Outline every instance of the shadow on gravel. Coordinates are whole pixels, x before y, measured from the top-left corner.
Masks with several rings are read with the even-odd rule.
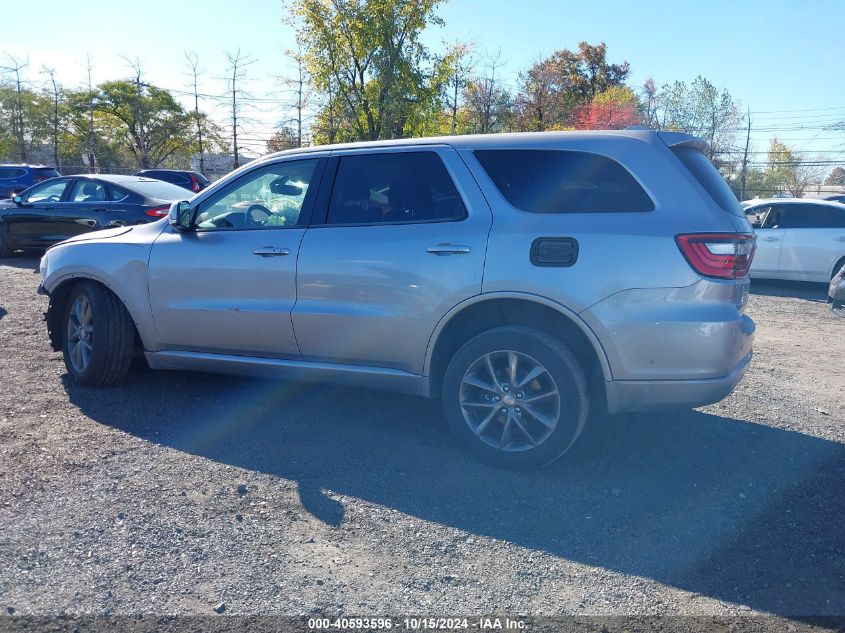
[[[39,273],[39,257],[35,257],[33,253],[27,252],[26,253],[6,258],[0,258],[0,266],[4,266],[12,268],[26,269],[30,269],[35,273]]]
[[[338,525],[344,520],[344,505],[323,495],[324,489],[374,502],[416,517],[582,563],[649,578],[696,593],[782,615],[845,615],[845,446],[802,434],[696,411],[597,419],[564,461],[544,470],[528,473],[504,472],[478,463],[455,448],[443,426],[438,403],[402,396],[346,389],[248,381],[241,379],[146,372],[133,375],[126,388],[89,390],[66,384],[71,400],[96,421],[177,450],[298,482],[303,507],[327,524]]]
[[[751,282],[749,293],[756,295],[796,298],[816,302],[827,302],[828,284],[807,282],[769,280],[764,280],[756,279]]]

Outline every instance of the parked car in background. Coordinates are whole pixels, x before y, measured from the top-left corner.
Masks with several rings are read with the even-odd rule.
[[[138,171],[135,175],[156,179],[171,183],[197,193],[206,188],[210,183],[208,179],[202,174],[194,171],[180,170],[156,169]]]
[[[14,249],[45,248],[69,238],[100,229],[133,225],[155,221],[165,216],[172,201],[184,198],[185,189],[157,180],[133,176],[103,175],[79,175],[50,179],[33,186],[10,199],[0,201],[0,257],[7,257]]]
[[[751,269],[752,278],[780,279],[829,283],[831,279],[845,264],[845,204],[831,201],[795,198],[785,199],[772,198],[747,201],[742,204],[757,236],[757,250]]]
[[[824,197],[824,200],[836,202],[845,203],[845,194],[832,194]]]
[[[153,369],[193,370],[337,382],[441,398],[451,430],[464,445],[495,464],[517,467],[545,464],[562,455],[582,432],[591,404],[614,413],[664,406],[697,406],[722,400],[740,380],[751,359],[755,323],[744,314],[755,238],[737,200],[704,153],[707,144],[690,135],[635,130],[614,132],[509,134],[388,141],[281,152],[243,167],[190,200],[173,204],[168,222],[114,230],[70,240],[48,250],[41,262],[42,292],[49,294],[48,329],[53,349],[62,350],[70,377],[85,386],[105,385],[123,379],[137,344]]]
[[[20,193],[31,186],[47,179],[60,176],[59,172],[55,168],[47,166],[39,165],[17,164],[0,165],[0,199],[6,199],[15,194]]]

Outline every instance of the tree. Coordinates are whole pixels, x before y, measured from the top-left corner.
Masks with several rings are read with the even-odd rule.
[[[820,181],[822,173],[821,168],[810,163],[805,162],[796,155],[793,150],[774,137],[771,142],[768,154],[768,168],[766,172],[766,184],[769,189],[778,192],[786,191],[793,197],[802,197],[806,187],[810,184]]]
[[[272,153],[300,147],[300,140],[297,132],[288,127],[282,127],[277,131],[267,140],[266,145],[267,152]]]
[[[12,101],[12,128],[17,144],[17,152],[20,158],[20,162],[27,163],[27,145],[25,125],[24,106],[25,95],[22,85],[22,71],[28,66],[28,62],[23,62],[11,55],[7,54],[8,60],[8,65],[0,68],[0,69],[12,75],[14,90],[14,97]]]
[[[708,158],[719,166],[720,161],[729,160],[731,153],[735,152],[737,134],[743,119],[739,109],[739,104],[727,90],[719,90],[703,76],[697,76],[688,86],[683,80],[664,85],[656,96],[657,102],[654,118],[660,129],[679,131],[700,136],[709,143]]]
[[[152,85],[139,86],[140,81],[106,81],[99,86],[95,102],[95,120],[99,121],[100,131],[105,140],[124,152],[126,157],[142,169],[160,166],[166,159],[175,153],[188,150],[193,140],[190,117],[168,91]],[[145,86],[145,90],[138,89]]]
[[[449,114],[449,127],[451,135],[458,134],[458,113],[461,103],[461,98],[465,93],[475,61],[472,56],[472,46],[455,41],[448,49],[444,60],[448,75],[445,99]]]
[[[510,95],[501,83],[496,71],[502,67],[499,54],[489,59],[485,74],[474,78],[468,81],[465,87],[463,98],[464,106],[463,126],[466,131],[484,134],[504,131],[508,127],[511,111],[511,100]]]
[[[837,165],[830,173],[824,181],[824,185],[845,186],[845,168]]]
[[[239,156],[238,136],[239,126],[239,116],[241,109],[241,105],[238,99],[248,96],[243,89],[238,87],[239,82],[245,79],[246,75],[245,68],[258,61],[242,53],[239,47],[235,52],[226,52],[225,54],[229,63],[228,72],[229,91],[231,96],[232,146],[234,159],[233,166],[236,170],[240,165]]]
[[[575,114],[575,128],[580,129],[594,130],[599,129],[624,129],[629,126],[642,123],[642,118],[639,111],[639,101],[635,93],[629,88],[625,86],[614,86],[596,95],[589,103],[579,106]]]
[[[649,77],[644,83],[641,89],[641,98],[643,122],[647,126],[652,129],[658,128],[657,114],[658,90],[653,78]]]
[[[195,126],[198,149],[199,169],[201,173],[205,172],[203,137],[203,127],[202,117],[199,107],[198,78],[198,57],[196,53],[185,51],[186,60],[190,70],[189,72],[194,99],[194,111],[191,115]]]
[[[614,64],[608,63],[606,46],[603,42],[596,45],[581,41],[576,52],[564,49],[536,62],[520,75],[520,88],[516,98],[518,128],[524,130],[541,130],[562,129],[573,126],[576,109],[590,102],[599,94],[613,87],[622,86],[630,71],[628,62]]]
[[[51,142],[53,151],[53,163],[56,169],[61,170],[61,162],[59,148],[60,135],[67,115],[67,109],[64,103],[64,97],[63,92],[56,79],[54,68],[43,67],[41,72],[47,76],[47,84],[46,88],[51,106],[49,120]]]
[[[316,89],[324,95],[331,92],[327,107],[333,118],[333,134],[344,140],[372,140],[405,136],[425,130],[440,116],[442,88],[448,77],[442,63],[432,63],[432,56],[420,40],[420,34],[428,24],[443,24],[434,11],[442,0],[292,0],[291,8],[298,21],[306,65]]]

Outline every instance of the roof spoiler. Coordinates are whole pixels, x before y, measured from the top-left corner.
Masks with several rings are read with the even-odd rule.
[[[707,154],[710,148],[708,143],[699,137],[689,134],[677,132],[658,131],[656,135],[670,148],[677,148],[686,147],[696,149],[705,154]]]
[[[699,137],[686,133],[670,131],[663,131],[655,130],[644,125],[639,124],[626,127],[625,130],[636,131],[653,131],[669,148],[688,147],[696,149],[703,153],[707,154],[709,150],[709,144]]]

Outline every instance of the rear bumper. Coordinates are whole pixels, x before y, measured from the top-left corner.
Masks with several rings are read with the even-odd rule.
[[[605,383],[608,413],[616,413],[638,411],[645,411],[664,408],[693,407],[708,405],[720,401],[730,394],[740,381],[752,358],[750,351],[728,375],[719,378],[684,380],[622,381],[613,381]]]

